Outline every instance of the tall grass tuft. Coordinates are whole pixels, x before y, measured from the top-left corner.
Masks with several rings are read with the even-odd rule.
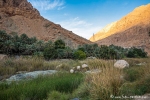
[[[91,97],[92,100],[111,100],[110,95],[112,95],[116,96],[120,94],[119,89],[122,84],[122,80],[123,81],[121,77],[123,74],[122,70],[120,69],[114,68],[113,65],[113,61],[97,60],[92,60],[94,61],[89,61],[90,68],[96,68],[98,70],[102,70],[99,72],[91,73],[87,75],[86,80],[89,84],[87,86],[89,89]]]

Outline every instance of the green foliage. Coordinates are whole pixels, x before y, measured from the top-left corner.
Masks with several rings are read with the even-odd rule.
[[[117,53],[114,49],[107,47],[109,46],[102,45],[101,47],[97,47],[95,50],[95,52],[94,52],[96,57],[102,59],[113,59],[117,58]]]
[[[135,58],[142,57],[142,58],[147,57],[147,54],[144,50],[133,47],[130,49],[129,50],[127,54],[127,57],[131,58]]]
[[[83,80],[83,75],[81,74],[77,74],[63,73],[59,73],[54,75],[43,77],[42,76],[36,79],[29,81],[20,82],[19,84],[17,83],[13,83],[9,85],[7,84],[0,84],[0,100],[21,100],[19,99],[27,100],[25,99],[34,100],[42,100],[47,98],[48,96],[48,94],[54,97],[49,97],[51,98],[56,98],[56,95],[61,94],[59,97],[62,98],[66,98],[67,96],[66,97],[65,93],[72,93],[80,84]],[[60,91],[58,92],[53,92],[55,91]],[[62,99],[59,99],[56,100],[61,100]],[[49,99],[52,100],[54,99]]]
[[[132,58],[139,57],[143,57],[141,58],[147,57],[147,54],[144,50],[133,47],[131,48],[124,48],[117,46],[112,45],[108,46],[102,45],[103,46],[99,46],[96,44],[86,44],[80,45],[77,49],[77,50],[65,46],[65,42],[64,41],[60,39],[55,41],[54,43],[51,41],[45,42],[41,40],[38,40],[34,37],[29,38],[26,34],[22,34],[19,36],[18,37],[17,33],[12,33],[8,34],[4,31],[0,31],[0,53],[3,53],[9,55],[37,55],[37,52],[41,52],[42,55],[42,51],[45,59],[64,59],[71,58],[80,59],[84,59],[87,57],[92,57],[90,56],[96,57],[100,59],[119,59],[127,57]]]
[[[69,100],[69,95],[68,95],[64,93],[62,93],[58,91],[52,91],[48,96],[48,100]]]
[[[142,77],[140,77],[142,73],[141,74],[142,70],[138,67],[135,68],[134,66],[133,68],[127,69],[124,71],[126,72],[125,79],[128,81],[133,82],[139,79],[140,78]]]
[[[64,49],[65,47],[65,42],[60,39],[58,41],[57,39],[54,43],[55,47],[55,49]]]
[[[94,54],[95,48],[99,47],[98,46],[97,44],[83,44],[85,45],[80,45],[78,48],[78,50],[80,50],[84,52],[85,52],[87,57],[94,56],[95,56],[95,52]]]
[[[57,53],[53,45],[46,47],[44,50],[43,54],[45,59],[52,59],[56,58]]]
[[[81,60],[86,58],[86,54],[82,51],[80,50],[76,50],[73,54],[74,58],[77,59]]]
[[[36,48],[33,50],[32,51],[30,47],[32,46],[30,45],[32,45],[37,41],[35,37],[33,37],[29,38],[26,34],[23,34],[19,36],[18,37],[17,33],[12,33],[8,34],[4,31],[0,31],[0,53],[5,53],[9,55],[13,55],[17,54],[18,55],[23,54],[21,55],[32,54],[35,50],[36,52]]]

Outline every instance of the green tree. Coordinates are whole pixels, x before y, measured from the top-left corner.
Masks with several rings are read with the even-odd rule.
[[[133,47],[131,48],[130,48],[127,54],[127,57],[132,58],[136,58],[143,57],[141,58],[147,57],[147,53],[142,49],[138,49],[138,48]]]
[[[65,42],[63,40],[59,39],[60,40],[56,40],[54,43],[55,47],[55,49],[64,49],[65,47]]]
[[[21,42],[24,44],[30,44],[29,41],[30,43],[29,38],[26,34],[21,34],[20,37]]]
[[[84,52],[80,50],[77,50],[73,53],[74,59],[78,59],[81,60],[86,58],[86,56],[85,52]]]
[[[5,53],[9,55],[12,54],[12,50],[14,46],[14,45],[11,40],[8,40],[4,42],[4,44],[3,49]]]

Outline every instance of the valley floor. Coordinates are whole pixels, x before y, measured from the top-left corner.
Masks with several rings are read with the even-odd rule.
[[[22,57],[18,58],[8,58],[0,61],[0,76],[1,80],[0,87],[0,100],[113,100],[119,98],[127,100],[133,100],[131,99],[140,100],[147,98],[144,94],[150,94],[150,58],[128,58],[124,59],[129,63],[129,68],[119,69],[114,67],[114,60],[89,59],[83,60],[75,60],[67,59],[55,60],[45,61],[43,58]],[[56,73],[44,76],[39,76],[31,80],[25,79],[25,80],[10,82],[12,83],[7,83],[6,79],[13,75],[20,73],[25,73],[35,71],[43,71],[52,70],[58,71]],[[84,69],[77,69],[77,66],[81,66],[84,64],[88,65],[88,68]],[[70,69],[74,69],[76,73],[70,73]],[[98,70],[93,73],[89,72],[90,70]],[[85,73],[88,69],[89,73]]]

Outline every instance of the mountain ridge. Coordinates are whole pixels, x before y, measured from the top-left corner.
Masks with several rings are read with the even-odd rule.
[[[124,47],[131,47],[133,46],[145,49],[146,53],[147,51],[150,56],[150,36],[148,35],[150,31],[150,14],[149,10],[150,8],[150,4],[148,4],[136,8],[131,12],[119,20],[109,28],[110,29],[106,32],[100,30],[100,31],[90,38],[91,41],[94,42],[98,43],[100,45],[110,45],[112,44]],[[101,30],[105,30],[106,26],[105,28]]]
[[[42,17],[37,9],[33,8],[33,6],[26,0],[0,0],[0,30],[4,30],[8,33],[15,32],[19,34],[19,35],[24,33],[31,37],[35,36],[36,37],[39,39],[46,41],[50,40],[53,41],[60,39],[64,40],[67,46],[69,46],[73,48],[76,48],[78,45],[85,44],[93,43],[88,40],[82,37],[77,35],[71,31],[67,30],[63,28],[58,24],[56,24]]]

